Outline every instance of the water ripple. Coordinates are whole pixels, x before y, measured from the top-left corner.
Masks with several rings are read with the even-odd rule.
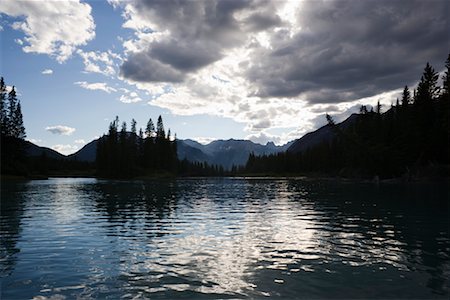
[[[434,186],[408,190],[398,187],[377,188],[363,185],[337,185],[298,180],[203,179],[167,181],[112,181],[89,179],[53,179],[23,183],[8,183],[2,186],[0,225],[1,242],[0,263],[1,295],[6,299],[126,298],[194,298],[291,297],[324,298],[336,297],[383,298],[411,297],[418,298],[447,298],[449,294],[450,248],[448,188]]]

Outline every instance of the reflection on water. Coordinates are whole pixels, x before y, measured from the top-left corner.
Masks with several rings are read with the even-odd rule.
[[[47,181],[36,181],[3,184],[1,194],[1,233],[0,262],[1,298],[104,298],[195,297],[287,297],[330,298],[343,297],[366,298],[449,298],[450,246],[448,189],[447,184],[375,187],[371,185],[330,183],[317,181],[283,180],[207,179],[164,181],[108,181],[92,179],[52,179]]]

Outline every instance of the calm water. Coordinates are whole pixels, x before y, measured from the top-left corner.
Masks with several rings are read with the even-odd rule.
[[[382,186],[282,180],[209,179],[165,181],[110,181],[91,179],[52,179],[44,181],[3,183],[1,189],[0,299],[138,298],[258,298],[266,296],[288,298],[449,298],[450,259],[449,190],[447,184]]]

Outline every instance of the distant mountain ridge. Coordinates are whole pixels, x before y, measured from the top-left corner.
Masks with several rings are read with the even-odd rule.
[[[205,162],[222,166],[226,169],[230,169],[234,165],[245,165],[250,153],[257,155],[271,154],[286,151],[293,142],[293,141],[281,146],[276,146],[272,141],[264,145],[258,144],[248,140],[237,140],[233,139],[225,140],[217,140],[205,145],[190,139],[177,141],[177,155],[180,160],[186,159],[193,162]],[[97,144],[100,138],[90,142],[74,153],[66,156],[48,148],[38,146],[30,142],[26,143],[30,145],[27,151],[27,156],[39,156],[45,153],[48,157],[58,159],[67,159],[90,162],[95,162],[96,156]]]
[[[201,162],[205,161],[210,164],[214,164],[222,166],[226,169],[230,169],[233,165],[237,166],[246,164],[249,154],[253,153],[256,155],[267,155],[286,151],[293,142],[290,142],[281,146],[276,146],[274,143],[270,142],[265,145],[258,144],[248,140],[237,140],[233,139],[225,140],[216,140],[204,145],[192,140],[179,140],[177,145],[178,147],[178,158],[181,160],[186,158],[187,160]]]
[[[204,145],[192,139],[181,140],[177,140],[177,155],[180,160],[186,159],[192,162],[208,162],[206,163],[222,166],[226,169],[230,169],[233,165],[237,166],[246,164],[249,154],[252,153],[257,156],[273,154],[286,151],[294,153],[302,152],[324,142],[331,142],[336,134],[332,129],[330,125],[326,125],[320,128],[284,145],[278,146],[269,141],[266,145],[255,143],[249,140],[238,140],[234,139],[222,140],[216,140]],[[94,162],[96,158],[96,151],[99,138],[90,142],[73,154],[66,156],[59,153],[51,149],[37,146],[32,143],[27,141],[28,146],[27,155],[32,156],[39,156],[43,153],[50,158],[75,160],[79,161]],[[358,118],[358,114],[353,114],[342,122],[337,124],[339,128],[344,129],[354,123]]]
[[[328,124],[312,132],[306,134],[302,137],[294,141],[291,146],[287,150],[288,152],[297,153],[303,152],[310,148],[311,148],[325,142],[331,142],[336,135],[336,133],[329,124]],[[358,119],[361,116],[357,114],[353,114],[340,123],[337,123],[336,126],[341,129],[346,129]]]
[[[30,157],[34,157],[45,156],[48,158],[55,159],[63,159],[67,158],[66,156],[52,149],[45,147],[38,146],[33,143],[29,141],[25,141],[25,155]]]

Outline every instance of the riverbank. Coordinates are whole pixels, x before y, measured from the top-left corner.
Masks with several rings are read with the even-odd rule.
[[[348,172],[348,170],[335,174],[314,172],[292,173],[245,173],[233,174],[229,173],[223,176],[203,176],[181,175],[171,172],[164,171],[152,172],[148,172],[147,174],[129,178],[123,177],[115,177],[101,176],[97,175],[95,169],[85,170],[64,170],[56,172],[50,172],[46,174],[33,174],[23,175],[1,174],[0,180],[44,180],[51,177],[56,178],[90,178],[124,180],[140,180],[163,179],[188,178],[222,178],[229,177],[251,179],[286,179],[317,180],[356,183],[392,184],[422,182],[450,182],[450,166],[446,165],[430,165],[425,167],[417,168],[410,170],[401,176],[386,178],[381,178],[377,175],[373,176],[361,176],[359,172]]]

